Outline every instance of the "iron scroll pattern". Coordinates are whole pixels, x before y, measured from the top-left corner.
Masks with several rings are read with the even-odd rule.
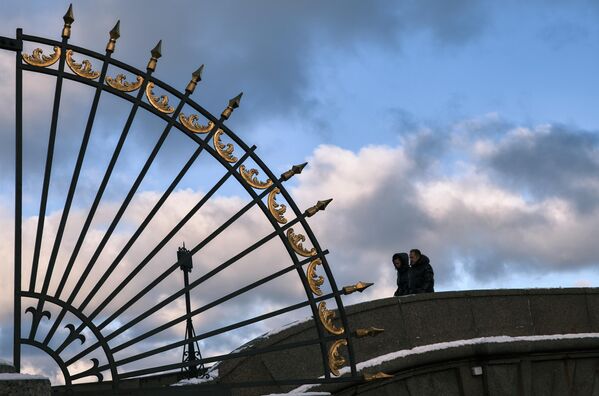
[[[177,362],[131,371],[121,370],[122,366],[168,350],[183,348],[187,342],[194,342],[304,307],[310,307],[319,337],[299,345],[288,344],[288,348],[309,345],[319,345],[324,369],[321,379],[276,379],[279,384],[321,383],[359,380],[349,327],[341,296],[365,289],[369,283],[338,288],[326,258],[327,251],[321,248],[306,219],[324,209],[330,201],[322,201],[302,212],[284,187],[284,182],[300,172],[306,164],[295,166],[277,178],[255,153],[255,146],[250,147],[224,124],[239,105],[241,95],[231,99],[218,119],[190,98],[201,78],[202,67],[194,73],[183,93],[152,76],[162,52],[160,43],[153,49],[145,72],[112,58],[119,35],[119,23],[111,31],[105,54],[68,44],[73,20],[71,7],[65,18],[61,42],[26,34],[17,28],[16,40],[1,38],[2,48],[16,51],[16,124],[14,365],[20,369],[22,344],[36,347],[50,355],[60,367],[67,387],[74,386],[73,381],[95,379],[103,382],[109,372],[113,389],[118,392],[120,380],[162,373],[213,362],[271,352],[273,347]],[[112,312],[106,312],[106,308],[183,226],[220,188],[231,176],[243,187],[252,200],[190,251],[192,256],[254,206],[258,207],[272,226],[272,232],[246,249],[116,329],[109,325],[179,267],[176,261],[132,298]],[[55,77],[56,84],[33,259],[28,288],[22,288],[23,112],[23,71],[46,74]],[[55,293],[48,293],[53,272],[100,98],[104,91],[131,102],[131,110],[80,234]],[[212,306],[226,301],[292,271],[297,272],[306,294],[306,301],[203,334],[144,352],[116,358],[117,354],[170,327],[194,317]],[[65,79],[93,87],[95,93],[48,264],[44,272],[44,279],[37,279],[41,248],[60,104],[62,84]],[[145,109],[166,122],[165,128],[71,293],[63,293],[78,253],[88,231],[138,109]],[[234,263],[237,259],[276,237],[282,242],[292,261],[290,266],[118,345],[113,345],[116,337]],[[91,291],[82,297],[78,293],[94,266],[172,128],[183,134],[197,145],[195,151]],[[90,304],[122,259],[202,152],[206,152],[226,169],[225,174],[107,297],[92,310]],[[23,53],[23,43],[48,46],[56,50],[50,58],[36,49],[34,57]],[[301,254],[303,248],[297,245],[298,239],[289,238],[294,226],[303,228],[306,234],[294,236],[313,245],[308,256]],[[78,319],[81,324],[69,323],[65,326],[69,333],[65,340],[57,340],[57,330],[66,317]],[[28,337],[22,334],[22,308],[27,304],[26,315],[32,314]],[[73,364],[83,359],[91,360],[93,367],[74,373]],[[109,65],[133,75],[130,84],[123,75],[108,76]],[[335,313],[327,310],[325,301],[331,300],[337,307],[339,326],[332,323]],[[204,117],[209,123],[199,132],[188,121]],[[65,357],[65,351],[77,341],[83,350],[73,356]],[[349,375],[337,378],[339,361],[349,365]],[[327,281],[332,291],[324,295],[318,287]],[[198,114],[185,117],[181,111],[186,105]],[[41,321],[50,329],[44,338],[39,332]],[[279,193],[289,206],[276,204],[275,197]],[[160,97],[152,96],[154,87],[167,93]],[[46,308],[53,304],[58,312],[54,318]],[[260,168],[245,170],[249,159]],[[104,364],[89,355],[102,353]],[[225,148],[220,139],[223,135],[231,142]],[[341,344],[348,359],[340,358]],[[325,273],[315,276],[315,265]],[[78,64],[73,58],[73,54],[84,59]],[[82,303],[75,304],[76,297],[83,298]],[[262,171],[265,181],[257,180]],[[309,275],[303,270],[310,265]],[[173,99],[169,105],[167,94]],[[48,67],[57,62],[57,68]]]

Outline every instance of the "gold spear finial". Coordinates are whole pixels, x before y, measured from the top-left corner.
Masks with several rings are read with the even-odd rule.
[[[148,61],[147,70],[150,71],[154,71],[156,67],[157,61],[162,55],[161,52],[161,46],[162,40],[160,40],[157,44],[151,51],[151,58],[149,62]]]
[[[227,120],[231,115],[234,109],[238,108],[240,103],[240,100],[243,94],[243,92],[242,92],[235,97],[229,100],[228,106],[226,108],[222,113],[221,116],[222,119]]]
[[[198,82],[201,81],[201,77],[203,72],[204,67],[203,63],[193,74],[192,72],[192,77],[186,88],[186,91],[190,93],[190,94],[193,93],[196,87]]]
[[[113,53],[115,49],[116,40],[120,37],[120,21],[119,19],[113,28],[109,33],[110,37],[109,41],[106,47],[106,52]]]
[[[393,378],[395,376],[382,372],[377,372],[379,373],[371,374],[365,373],[364,372],[363,377],[365,381],[371,381],[376,380]]]
[[[288,180],[295,175],[300,174],[307,164],[307,162],[297,165],[293,165],[290,170],[287,171],[282,174],[281,175],[281,181],[286,181]]]
[[[361,281],[354,285],[346,286],[342,289],[344,294],[350,294],[356,292],[356,291],[361,293],[362,292],[366,289],[374,284],[374,283],[363,282]]]
[[[361,338],[369,336],[373,337],[378,335],[385,331],[384,330],[384,329],[371,326],[370,328],[364,328],[356,329],[354,333],[356,337]]]
[[[306,209],[305,213],[307,217],[310,217],[317,213],[317,212],[321,210],[325,210],[325,209],[333,199],[327,199],[329,200],[319,201],[318,200],[317,204],[307,209]]]
[[[66,13],[63,17],[64,23],[62,34],[62,38],[70,38],[71,32],[71,26],[74,21],[73,11],[72,6],[72,4],[70,4],[68,9]]]

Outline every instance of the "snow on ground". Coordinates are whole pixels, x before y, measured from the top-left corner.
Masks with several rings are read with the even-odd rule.
[[[214,368],[213,370],[212,368],[207,371],[208,378],[197,378],[185,379],[171,385],[172,386],[178,386],[195,385],[212,381],[218,378],[218,369]]]
[[[498,343],[521,342],[526,341],[531,342],[549,340],[581,339],[590,338],[595,338],[599,339],[599,333],[578,333],[576,334],[561,334],[549,335],[527,336],[500,336],[484,337],[446,342],[438,343],[416,347],[406,350],[402,350],[379,356],[369,360],[357,364],[356,368],[359,372],[366,368],[377,366],[385,362],[413,355],[427,353],[433,351],[454,348],[471,345],[494,343]],[[303,395],[312,388],[318,386],[318,384],[307,384],[294,389],[287,394],[294,395]],[[342,375],[350,372],[350,367],[344,367],[338,371]]]
[[[0,373],[0,381],[17,380],[47,380],[48,378],[43,376],[37,375],[24,374],[16,373]]]
[[[12,366],[12,362],[6,361],[8,360],[0,359],[0,365],[8,366]]]

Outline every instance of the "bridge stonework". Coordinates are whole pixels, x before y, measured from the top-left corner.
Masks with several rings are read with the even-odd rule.
[[[338,395],[400,395],[420,396],[435,395],[599,395],[599,288],[571,288],[559,289],[495,290],[447,292],[383,299],[345,307],[351,329],[374,327],[384,328],[385,332],[375,337],[367,337],[355,344],[355,352],[361,373],[385,372],[395,377],[352,385],[340,383],[316,386],[303,385],[302,390],[326,392]],[[318,351],[307,348],[298,348],[224,362],[219,365],[219,384],[247,380],[318,376],[322,369],[319,365]],[[271,336],[258,338],[243,347],[253,348],[290,343],[311,337],[315,330],[312,320],[293,326]],[[293,386],[273,386],[266,388],[233,389],[233,395],[255,395],[291,391]]]

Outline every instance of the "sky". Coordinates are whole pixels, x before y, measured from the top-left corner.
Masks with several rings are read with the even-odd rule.
[[[121,27],[114,58],[143,69],[156,42],[162,40],[162,54],[154,76],[182,91],[194,70],[205,63],[204,75],[192,99],[218,116],[232,97],[243,91],[243,99],[227,125],[250,146],[276,175],[307,160],[306,170],[285,185],[299,208],[307,208],[320,199],[334,198],[328,208],[308,221],[321,246],[329,250],[327,258],[338,285],[352,284],[359,280],[376,282],[365,294],[346,297],[345,304],[391,296],[396,287],[391,255],[417,247],[432,260],[436,291],[477,289],[598,286],[599,278],[599,113],[596,109],[599,98],[599,4],[592,1],[419,1],[314,1],[291,2],[263,1],[179,1],[75,2],[71,44],[103,52],[110,30],[119,19]],[[25,74],[24,85],[25,178],[24,183],[24,271],[30,270],[55,83],[52,77]],[[125,101],[103,94],[87,154],[56,266],[63,271],[130,108]],[[41,262],[48,261],[93,94],[91,89],[65,81],[56,146]],[[5,259],[2,278],[2,301],[12,302],[12,232],[14,156],[14,53],[0,50],[0,172],[0,251]],[[194,150],[182,134],[172,132],[144,180],[84,288],[91,287],[125,243]],[[162,122],[142,112],[136,119],[75,267],[75,274],[80,273],[164,127]],[[224,173],[223,168],[208,156],[201,156],[115,272],[115,279],[122,279]],[[248,202],[248,194],[231,179],[154,259],[143,273],[117,300],[125,301],[173,261],[181,240],[194,245]],[[293,273],[202,315],[194,323],[198,333],[306,299],[297,275]],[[292,263],[280,241],[274,239],[193,293],[194,306],[201,305]],[[261,211],[252,210],[195,256],[192,280],[247,247],[272,230]],[[0,36],[14,37],[15,28],[22,27],[25,33],[60,40],[62,16],[70,3],[32,1],[4,6],[0,21]],[[300,311],[205,341],[200,347],[209,356],[227,352],[271,328],[311,315],[309,310]],[[181,273],[175,273],[108,329],[117,329],[124,321],[181,287]],[[181,314],[184,307],[181,298],[116,339],[126,340]],[[24,368],[33,373],[43,372],[57,383],[61,381],[52,362],[32,349],[24,349]],[[12,304],[0,307],[0,357],[11,360]],[[178,325],[135,347],[139,350],[177,340],[184,329]],[[81,370],[90,366],[89,359],[76,363]],[[173,350],[167,358],[179,359],[180,350]],[[66,290],[71,291],[76,280],[69,280]],[[111,289],[105,287],[98,295],[107,296]],[[59,283],[53,276],[50,291]]]

